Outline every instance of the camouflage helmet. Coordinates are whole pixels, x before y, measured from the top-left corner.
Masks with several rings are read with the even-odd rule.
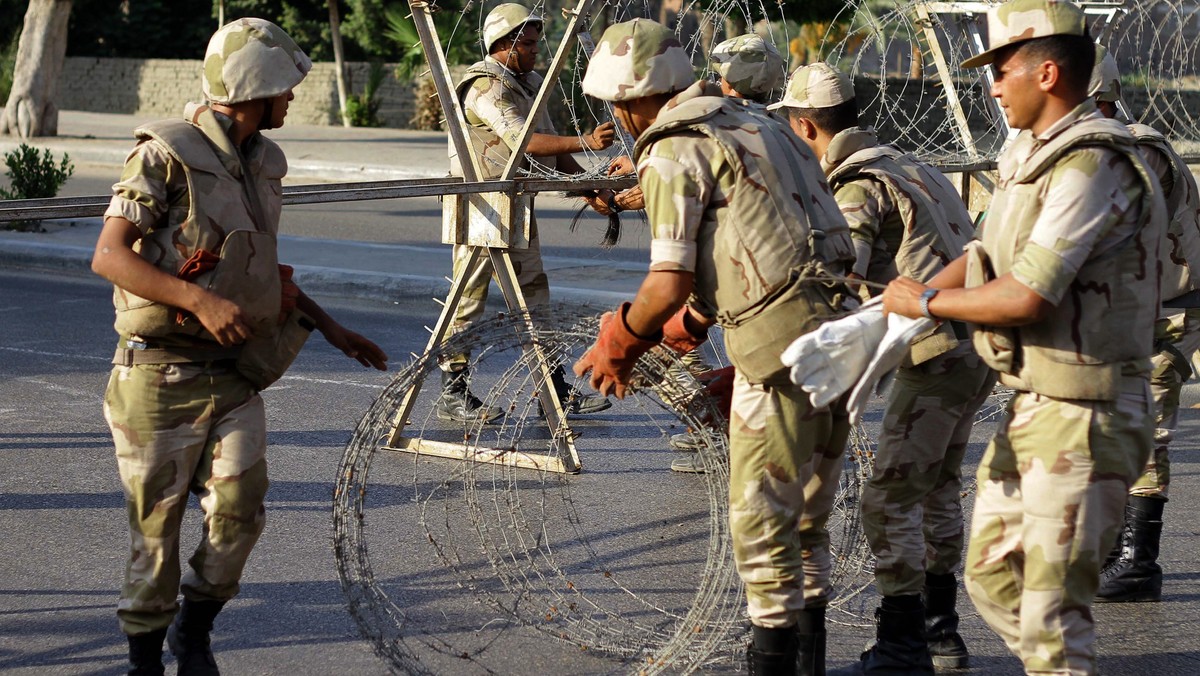
[[[788,81],[783,100],[768,106],[771,110],[787,107],[810,109],[828,108],[840,105],[855,98],[855,90],[851,79],[844,73],[827,63],[819,62],[798,68],[792,75]]]
[[[1088,94],[1099,102],[1117,102],[1121,97],[1120,74],[1116,61],[1104,46],[1096,45],[1096,60],[1089,83]]]
[[[962,62],[961,68],[976,68],[993,63],[998,51],[1006,47],[1033,39],[1058,35],[1068,35],[1083,36],[1087,35],[1086,17],[1082,9],[1067,0],[1012,0],[988,10],[988,25],[989,49]]]
[[[266,20],[255,18],[242,18],[227,24],[218,30],[209,41],[203,64],[202,91],[210,103],[229,104],[274,97],[289,91],[301,82],[312,67],[312,61],[281,28]]]
[[[543,24],[543,18],[519,3],[503,3],[493,8],[488,14],[484,22],[482,33],[482,38],[485,51],[490,53],[493,45],[502,38],[528,23]]]
[[[713,70],[717,73],[739,94],[745,97],[754,98],[767,96],[780,87],[785,73],[785,67],[783,59],[773,44],[756,34],[751,33],[728,39],[715,46],[712,51],[711,58]]]
[[[583,93],[607,101],[627,101],[654,95],[675,92],[686,88],[696,80],[691,61],[675,34],[662,25],[651,20],[641,18],[609,26],[598,42],[582,82]]]

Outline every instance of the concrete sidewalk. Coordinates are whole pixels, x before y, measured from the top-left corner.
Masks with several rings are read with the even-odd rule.
[[[449,290],[450,251],[445,245],[418,246],[281,235],[279,260],[295,266],[297,281],[309,294],[392,301],[400,297],[444,297]],[[448,175],[446,135],[439,132],[290,125],[267,134],[281,145],[289,159],[289,183],[342,182],[438,177]],[[0,232],[0,269],[26,268],[90,275],[89,263],[102,221],[93,218],[45,222],[45,233]],[[133,143],[132,129],[147,120],[125,115],[64,111],[60,115],[60,136],[31,139],[28,145],[51,149],[57,156],[67,152],[75,164],[104,166],[116,177]],[[555,300],[607,304],[632,298],[647,270],[646,264],[554,256],[543,256]],[[16,148],[21,142],[13,137],[0,137],[0,154]]]

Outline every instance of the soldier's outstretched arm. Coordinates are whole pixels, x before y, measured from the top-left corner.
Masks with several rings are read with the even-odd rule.
[[[361,335],[344,327],[330,316],[319,304],[300,291],[297,300],[297,308],[312,318],[317,328],[329,344],[340,350],[349,357],[355,359],[365,367],[371,367],[386,372],[388,357],[385,352],[373,342]]]
[[[532,134],[531,138],[526,148],[527,153],[536,157],[543,156],[571,154],[588,150],[599,151],[607,148],[612,145],[615,137],[615,125],[611,122],[605,122],[594,129],[588,134],[582,137],[537,133]]]
[[[94,252],[91,268],[97,274],[124,290],[152,301],[185,310],[193,314],[221,345],[226,347],[241,343],[251,336],[252,330],[245,320],[241,308],[235,303],[160,270],[137,254],[132,247],[143,235],[135,224],[123,217],[110,216],[105,221]]]
[[[1020,326],[1030,324],[1045,318],[1055,306],[1018,280],[1010,272],[981,286],[970,288],[949,288],[941,290],[926,304],[934,318],[964,321],[991,326]],[[907,317],[918,318],[923,316],[920,303],[922,294],[928,289],[938,287],[924,285],[909,278],[900,277],[890,283],[884,293],[884,307],[887,312],[894,312]]]

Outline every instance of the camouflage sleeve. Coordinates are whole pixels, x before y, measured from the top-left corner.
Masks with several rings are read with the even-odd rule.
[[[835,196],[839,209],[846,220],[854,247],[855,261],[851,271],[865,278],[868,272],[877,241],[882,233],[882,225],[887,214],[891,212],[892,206],[886,192],[874,181],[866,178],[846,183],[835,191]]]
[[[710,141],[699,135],[679,134],[656,141],[646,151],[638,167],[639,182],[644,194],[646,211],[652,234],[650,270],[695,271],[698,248],[697,240],[701,224],[716,187],[716,173],[710,165],[717,158],[723,158],[723,154],[713,148],[705,148]]]
[[[516,147],[526,120],[526,116],[514,101],[501,83],[488,77],[478,77],[464,97],[464,109],[489,128],[506,143],[510,150]]]
[[[1044,193],[1046,198],[1026,244],[1012,267],[1013,277],[1056,306],[1067,293],[1077,273],[1087,261],[1102,254],[1134,234],[1138,225],[1135,211],[1140,209],[1142,186],[1136,171],[1127,159],[1115,151],[1097,146],[1074,151],[1060,160],[1053,170]]]
[[[112,186],[113,198],[104,214],[105,218],[112,216],[122,217],[133,223],[144,233],[149,232],[166,214],[170,206],[187,197],[186,178],[177,162],[159,143],[152,141],[142,141],[132,150],[126,161],[119,181]]]

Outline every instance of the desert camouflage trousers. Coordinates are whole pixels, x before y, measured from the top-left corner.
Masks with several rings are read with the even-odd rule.
[[[1178,425],[1181,388],[1191,376],[1190,357],[1200,349],[1200,309],[1189,309],[1158,320],[1155,329],[1156,343],[1162,348],[1152,359],[1151,391],[1154,399],[1156,423],[1153,452],[1143,473],[1130,491],[1131,495],[1167,499],[1170,480],[1168,451]]]
[[[1122,525],[1127,491],[1143,468],[1153,446],[1152,403],[1146,379],[1125,378],[1118,400],[1102,402],[1054,399],[1029,392],[1018,392],[1009,403],[1006,417],[981,462],[965,572],[965,588],[982,616],[1022,661],[1027,674],[1084,675],[1096,674],[1095,639],[1091,605],[1099,584],[1099,570]]]
[[[178,592],[193,600],[227,600],[237,595],[243,568],[265,525],[264,498],[268,487],[264,403],[253,387],[226,362],[209,363],[120,366],[113,368],[105,398],[105,415],[113,434],[118,467],[125,494],[130,530],[130,552],[117,612],[122,631],[133,636],[168,626],[176,612]],[[180,526],[190,491],[198,496],[204,517],[200,543],[188,562],[189,570],[181,583],[179,551]]]
[[[832,561],[826,527],[840,478],[849,426],[844,410],[813,409],[806,394],[796,386],[772,387],[751,384],[739,373],[735,376],[730,427],[730,522],[736,566],[746,588],[749,618],[756,626],[778,628],[794,625],[803,608],[824,606],[828,602]]]
[[[450,327],[450,334],[468,330],[484,313],[489,293],[489,286],[494,273],[493,265],[485,249],[474,269],[467,271],[467,265],[474,247],[456,244],[453,248],[453,279],[465,275],[463,294]],[[530,240],[528,249],[510,249],[509,253],[516,273],[518,284],[524,296],[527,307],[535,308],[547,305],[549,301],[549,284],[543,266],[536,220],[532,218],[531,210]],[[443,356],[440,365],[444,370],[457,371],[467,367],[471,356],[467,353]]]
[[[924,586],[926,571],[937,574],[955,573],[961,563],[964,536],[961,503],[961,466],[976,414],[989,395],[996,379],[988,366],[983,363],[967,340],[954,349],[917,366],[899,369],[888,399],[871,477],[862,494],[863,530],[876,558],[875,575],[878,593],[888,596],[920,594]]]

